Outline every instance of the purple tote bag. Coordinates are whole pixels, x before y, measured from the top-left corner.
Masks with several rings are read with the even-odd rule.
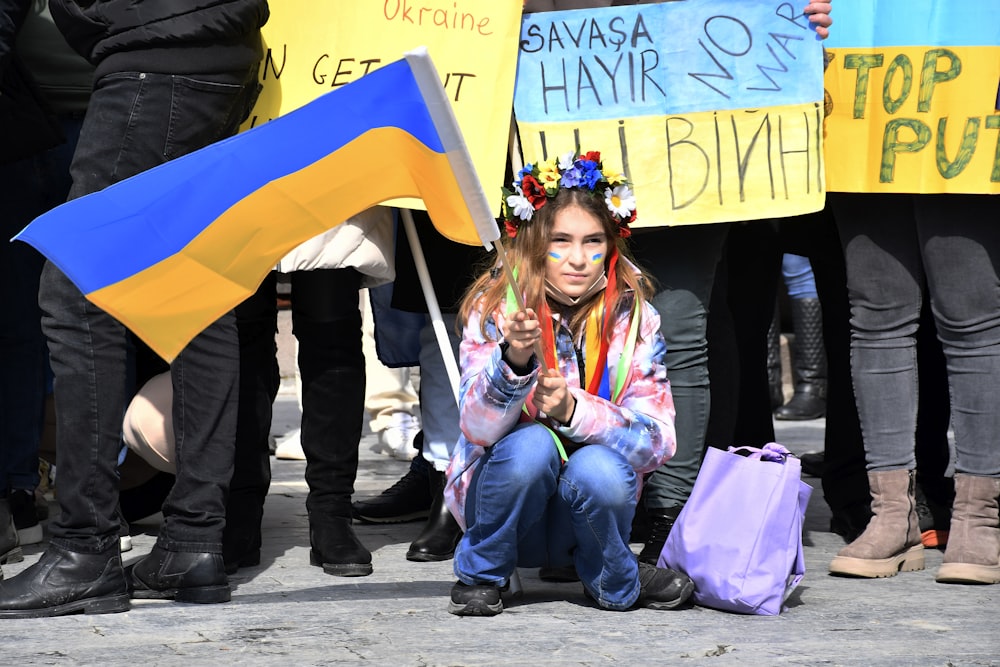
[[[731,448],[727,451],[709,447],[690,497],[677,519],[661,552],[658,565],[685,572],[696,583],[692,599],[697,604],[726,611],[763,615],[778,615],[788,596],[801,580],[805,572],[802,544],[803,521],[812,488],[801,480],[801,463],[784,446],[770,442],[762,448]]]

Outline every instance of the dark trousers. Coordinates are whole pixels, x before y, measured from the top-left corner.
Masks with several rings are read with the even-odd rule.
[[[39,484],[38,455],[46,391],[45,364],[45,341],[40,324],[41,314],[38,304],[38,289],[44,258],[32,247],[22,242],[7,241],[36,217],[64,202],[71,185],[69,167],[81,123],[80,119],[67,119],[62,122],[66,143],[32,157],[0,166],[0,199],[4,206],[0,221],[0,323],[0,496],[10,489],[33,489]]]
[[[128,378],[133,377],[127,332],[121,324],[89,302],[58,268],[47,262],[42,274],[40,303],[55,381],[60,517],[51,524],[53,543],[78,552],[102,552],[118,539],[119,526],[115,511],[118,499],[117,459],[121,448],[121,425],[126,403],[133,391]],[[256,82],[255,70],[214,78],[126,72],[110,74],[97,80],[71,168],[73,183],[70,198],[83,196],[235,133],[250,107]],[[163,506],[164,521],[157,540],[161,547],[179,551],[221,551],[225,494],[232,474],[238,374],[238,344],[234,315],[226,314],[190,342],[171,365],[174,398],[173,417],[176,437],[177,479]]]
[[[302,384],[301,442],[307,460],[305,476],[309,489],[306,504],[311,519],[322,516],[351,517],[350,497],[353,493],[359,458],[358,450],[364,421],[365,363],[362,351],[359,295],[362,275],[352,268],[291,272],[292,331],[298,342],[298,362]],[[273,273],[251,299],[237,307],[241,345],[241,414],[233,490],[262,500],[270,478],[267,456],[267,434],[270,424],[270,405],[277,391],[274,333],[278,324]]]

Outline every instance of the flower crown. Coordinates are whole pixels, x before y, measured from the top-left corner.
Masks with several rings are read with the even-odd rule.
[[[634,194],[625,176],[620,174],[607,176],[604,172],[599,152],[592,151],[578,156],[571,152],[538,164],[528,164],[520,170],[511,190],[503,188],[504,201],[502,207],[506,230],[510,237],[514,238],[522,224],[531,220],[535,212],[544,206],[548,200],[556,196],[560,188],[574,188],[588,191],[597,197],[602,195],[610,213],[618,224],[620,237],[627,238],[632,234],[628,225],[636,219],[636,207]]]

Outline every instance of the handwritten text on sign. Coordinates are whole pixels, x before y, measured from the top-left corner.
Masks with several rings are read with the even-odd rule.
[[[523,22],[514,105],[526,162],[579,149],[601,151],[609,168],[621,168],[634,183],[641,213],[636,226],[714,222],[794,215],[821,208],[824,193],[821,137],[822,49],[804,17],[793,4],[771,0],[689,1],[675,3],[529,15]]]
[[[843,10],[850,23],[842,35],[831,36],[832,58],[825,81],[833,104],[827,127],[828,188],[835,191],[938,193],[1000,193],[1000,116],[997,112],[997,97],[1000,84],[1000,27],[994,8],[978,3],[962,3],[919,0],[909,5],[906,14],[920,17],[920,21],[887,21],[888,3],[845,0],[837,5],[838,18]]]
[[[271,16],[263,31],[266,51],[261,70],[262,92],[246,124],[251,127],[294,109],[339,86],[346,85],[385,64],[401,59],[406,51],[425,45],[438,69],[482,183],[488,192],[498,191],[502,185],[507,157],[507,147],[521,5],[513,2],[486,3],[475,0],[282,0],[271,3]],[[406,201],[406,206],[423,207],[419,202]],[[391,156],[378,156],[387,161]]]

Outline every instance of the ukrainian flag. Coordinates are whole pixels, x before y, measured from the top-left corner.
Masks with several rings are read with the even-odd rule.
[[[273,121],[160,166],[82,198],[71,201],[38,218],[14,238],[32,244],[67,275],[87,298],[123,323],[169,362],[196,334],[255,291],[266,274],[289,250],[375,204],[403,197],[422,198],[437,229],[452,241],[488,245],[500,235],[437,73],[424,48]]]

